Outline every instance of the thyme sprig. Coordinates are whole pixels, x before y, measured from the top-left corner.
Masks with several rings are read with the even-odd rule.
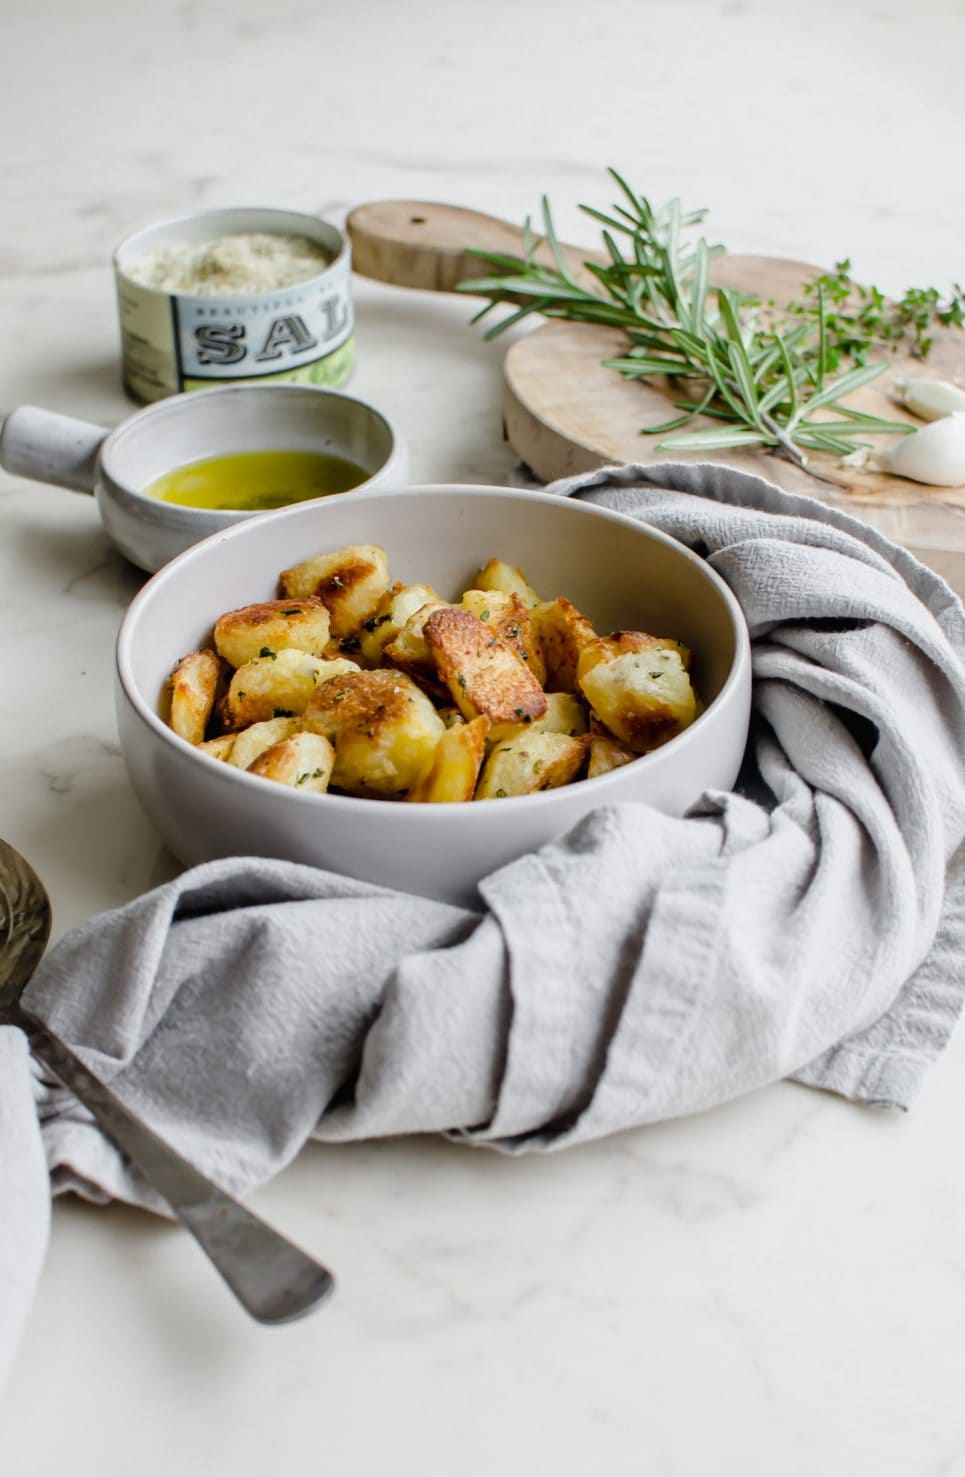
[[[842,400],[883,373],[887,362],[867,362],[872,341],[897,333],[899,320],[914,327],[920,352],[928,352],[923,314],[960,324],[965,303],[958,287],[947,305],[936,294],[905,295],[896,320],[876,288],[853,310],[845,308],[854,288],[847,262],[805,287],[806,300],[786,308],[709,284],[710,264],[725,248],[685,235],[707,212],[685,211],[676,199],[658,211],[611,168],[621,198],[607,213],[585,205],[580,209],[601,224],[605,260],[588,259],[575,271],[558,241],[549,202],[543,198],[541,237],[525,222],[522,256],[471,251],[490,268],[490,275],[460,282],[459,290],[489,299],[473,323],[501,305],[512,310],[485,333],[490,339],[531,314],[616,328],[627,334],[627,353],[603,362],[630,379],[666,378],[673,385],[675,417],[641,432],[662,437],[657,449],[706,451],[761,446],[803,466],[809,449],[845,456],[866,443],[861,437],[910,432],[911,425],[850,408]],[[698,415],[721,421],[721,427],[683,431]]]

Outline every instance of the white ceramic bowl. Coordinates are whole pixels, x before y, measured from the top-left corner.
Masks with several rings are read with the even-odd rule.
[[[151,579],[130,606],[117,641],[117,703],[120,740],[134,788],[170,850],[186,865],[233,854],[286,858],[449,901],[473,904],[479,879],[565,831],[601,804],[639,800],[671,814],[681,814],[706,788],[730,788],[737,774],[746,742],[751,688],[749,642],[741,610],[731,592],[706,564],[683,546],[623,515],[548,494],[474,486],[440,486],[369,492],[287,508],[229,528],[183,553]],[[469,804],[408,804],[330,795],[308,795],[259,779],[198,752],[172,732],[157,714],[165,681],[179,656],[209,642],[212,623],[224,611],[276,595],[277,572],[304,558],[358,542],[378,542],[386,548],[393,579],[433,584],[446,598],[457,595],[487,558],[498,557],[520,566],[541,595],[567,595],[603,632],[636,627],[682,639],[695,653],[694,681],[707,709],[684,733],[649,755],[593,780],[530,796]]]

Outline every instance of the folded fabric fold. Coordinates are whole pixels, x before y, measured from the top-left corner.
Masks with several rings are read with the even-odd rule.
[[[522,858],[485,881],[476,913],[286,863],[247,858],[209,864],[77,930],[50,952],[29,988],[29,1004],[112,1081],[117,1092],[173,1144],[234,1191],[247,1191],[289,1162],[309,1136],[335,1141],[398,1133],[447,1131],[503,1149],[560,1148],[624,1128],[706,1108],[787,1075],[865,1102],[909,1107],[954,1027],[965,991],[959,963],[965,943],[964,623],[961,606],[942,581],[871,528],[728,468],[667,466],[608,469],[550,489],[616,507],[698,548],[738,595],[753,634],[754,718],[739,792],[706,794],[685,819],[630,805],[602,808],[539,854]],[[157,1203],[67,1094],[37,1091],[53,1185]],[[22,1102],[28,1084],[15,1074],[0,1084],[0,1114],[21,1124],[3,1146],[7,1160],[28,1153],[37,1124]]]

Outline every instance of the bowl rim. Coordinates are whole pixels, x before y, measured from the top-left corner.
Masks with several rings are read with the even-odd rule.
[[[707,561],[670,535],[615,510],[552,493],[484,484],[428,483],[395,488],[365,488],[343,495],[359,502],[414,493],[448,497],[458,493],[498,495],[512,501],[566,503],[580,515],[601,518],[632,529],[664,545],[697,567],[722,599],[729,616],[734,640],[734,658],[720,691],[688,728],[660,747],[631,761],[634,765],[661,766],[668,752],[679,754],[704,728],[707,717],[731,701],[749,675],[751,658],[749,631],[744,613],[733,591]],[[174,751],[210,769],[211,778],[267,799],[263,780],[199,750],[174,732],[140,695],[131,657],[132,638],[144,609],[149,607],[165,584],[189,563],[203,560],[225,540],[250,535],[262,519],[275,521],[306,516],[317,504],[307,502],[267,512],[218,531],[182,552],[148,579],[127,608],[115,643],[115,674],[120,689],[134,714],[155,737],[174,746]],[[302,806],[324,801],[346,814],[391,817],[392,813],[406,812],[407,804],[389,801],[373,805],[373,798],[332,793],[314,794],[276,784],[273,804]],[[573,785],[526,795],[505,797],[517,810],[571,795]],[[578,781],[581,793],[590,785],[602,801],[607,791],[620,783],[624,765],[597,777]],[[466,802],[419,802],[419,815],[440,812],[440,818],[466,809]]]

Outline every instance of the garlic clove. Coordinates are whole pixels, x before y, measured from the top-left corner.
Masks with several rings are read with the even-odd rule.
[[[897,387],[901,395],[901,402],[908,410],[921,419],[931,422],[955,413],[965,411],[965,390],[945,381],[923,378],[917,378],[909,381],[898,381]]]
[[[932,486],[957,487],[965,485],[965,411],[946,415],[928,425],[905,436],[889,448],[878,453],[875,458],[876,469]]]

